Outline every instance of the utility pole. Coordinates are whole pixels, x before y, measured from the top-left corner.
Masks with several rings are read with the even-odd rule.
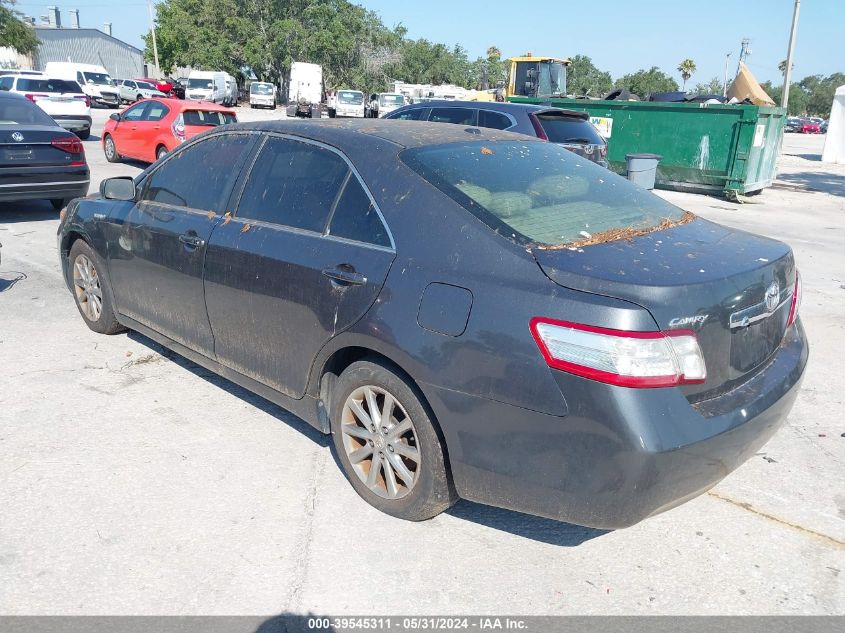
[[[737,74],[739,74],[740,68],[740,64],[743,63],[752,52],[749,46],[752,41],[748,38],[743,38],[741,42],[741,48],[739,57],[738,62],[737,70]]]
[[[150,20],[151,31],[153,44],[155,65],[156,65],[156,72],[161,73],[157,48],[157,43],[155,27],[153,15],[152,0],[148,0],[148,5]]]
[[[732,51],[726,54],[725,68],[724,72],[723,93],[723,97],[726,97],[727,91],[728,73],[729,59],[732,54]]]
[[[786,68],[784,74],[784,80],[781,103],[781,107],[785,109],[788,107],[789,92],[795,43],[796,37],[800,6],[800,0],[795,0],[794,10],[787,57],[786,62]]]

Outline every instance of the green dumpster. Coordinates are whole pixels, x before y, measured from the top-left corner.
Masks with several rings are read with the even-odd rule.
[[[741,105],[560,99],[544,100],[512,96],[508,101],[542,104],[587,112],[598,129],[608,140],[608,159],[612,170],[625,176],[627,154],[644,152],[660,154],[663,158],[657,169],[656,184],[657,188],[704,193],[723,193],[729,197],[758,191],[772,184],[776,174],[776,167],[786,115],[783,108]]]

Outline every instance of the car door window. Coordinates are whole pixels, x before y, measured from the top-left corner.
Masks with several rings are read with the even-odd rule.
[[[170,110],[164,104],[154,101],[150,101],[142,119],[146,121],[156,122],[162,120]]]
[[[428,113],[428,108],[417,108],[408,110],[385,117],[387,118],[401,120],[426,120],[428,116],[423,116]]]
[[[270,137],[259,153],[242,193],[237,212],[239,217],[313,231],[323,232],[333,205],[349,169],[345,161],[337,154],[327,149],[310,144],[278,137]]]
[[[11,90],[14,83],[14,77],[3,77],[0,81],[0,90],[7,91]]]
[[[131,81],[124,81],[124,85],[129,88],[131,89],[135,89],[137,87],[136,86],[135,82]]]
[[[141,199],[151,202],[194,209],[214,211],[221,213],[225,211],[230,189],[238,175],[240,163],[252,145],[253,136],[245,134],[220,134],[190,145],[175,153],[159,168],[148,177]]]
[[[356,177],[351,175],[338,202],[330,223],[329,235],[387,247],[392,245],[386,229],[374,205]]]
[[[476,116],[477,110],[473,108],[464,108],[452,107],[450,108],[432,108],[429,120],[433,122],[441,122],[462,125],[476,125]]]
[[[126,121],[135,122],[142,120],[144,115],[145,110],[147,106],[147,103],[142,103],[132,107],[128,109],[122,114],[121,118]]]
[[[86,84],[86,82],[81,72],[77,72],[77,81],[80,85],[81,86]]]
[[[514,124],[508,116],[502,113],[483,109],[479,111],[479,121],[478,125],[481,127],[503,130],[507,129]]]

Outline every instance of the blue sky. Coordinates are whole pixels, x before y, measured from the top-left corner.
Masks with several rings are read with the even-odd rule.
[[[749,66],[759,80],[782,81],[776,65],[786,57],[793,0],[639,0],[603,0],[599,1],[543,0],[502,2],[459,0],[426,0],[420,3],[398,0],[365,0],[358,3],[379,13],[387,26],[403,23],[411,37],[465,46],[472,58],[482,55],[488,46],[496,44],[506,56],[528,52],[560,56],[589,55],[597,66],[615,77],[655,65],[677,78],[676,66],[684,57],[691,57],[699,67],[690,84],[723,76],[726,52],[733,51],[729,72],[734,73],[742,37],[752,39]],[[845,59],[840,52],[845,22],[845,3],[841,0],[803,0],[801,8],[794,72],[799,79],[807,75],[845,72]],[[103,22],[112,21],[114,36],[141,47],[141,36],[148,28],[149,20],[146,0],[57,0],[44,2],[20,0],[17,9],[33,17],[45,14],[47,5],[60,6],[64,25],[69,24],[69,9],[79,8],[82,27],[102,28]]]

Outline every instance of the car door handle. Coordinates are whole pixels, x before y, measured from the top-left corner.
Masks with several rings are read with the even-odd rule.
[[[323,275],[339,283],[347,285],[363,285],[367,283],[367,278],[361,273],[354,271],[351,267],[341,266],[324,269],[322,272]]]
[[[188,234],[183,234],[179,236],[179,241],[189,246],[194,247],[199,247],[203,246],[205,242],[199,236]]]

